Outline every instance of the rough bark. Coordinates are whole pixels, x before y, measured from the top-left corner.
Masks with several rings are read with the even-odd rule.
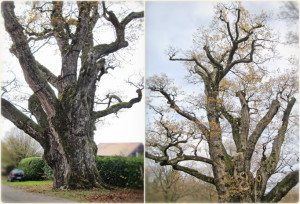
[[[267,195],[263,197],[262,201],[265,202],[279,202],[292,188],[298,184],[299,180],[299,171],[294,171],[289,174],[272,189]]]
[[[94,98],[96,90],[96,84],[100,79],[99,75],[106,74],[104,56],[129,45],[125,40],[125,26],[134,19],[143,17],[143,12],[133,12],[127,15],[120,23],[112,11],[107,11],[104,2],[103,6],[106,20],[112,24],[118,34],[116,41],[108,44],[93,45],[93,29],[100,16],[98,12],[98,2],[77,2],[79,14],[75,32],[71,33],[69,26],[63,15],[63,2],[52,2],[51,21],[52,28],[51,33],[55,38],[61,54],[62,64],[61,74],[57,77],[47,68],[35,60],[28,44],[27,37],[14,12],[14,2],[2,2],[2,14],[4,19],[5,27],[13,42],[11,51],[18,59],[26,81],[34,93],[29,99],[28,108],[31,114],[36,118],[36,123],[20,111],[11,103],[5,99],[1,98],[2,115],[39,142],[44,149],[45,159],[54,172],[54,188],[63,187],[73,189],[98,187],[102,186],[110,188],[102,180],[96,167],[96,157],[97,147],[94,141],[95,122],[99,118],[119,111],[124,108],[129,108],[142,100],[142,89],[137,89],[138,97],[132,99],[128,102],[122,102],[112,105],[101,111],[94,111]],[[77,61],[82,50],[82,64],[77,80]],[[48,82],[59,92],[57,98]],[[49,33],[45,31],[41,33]]]
[[[268,179],[274,174],[280,158],[281,149],[287,130],[291,112],[296,100],[288,94],[288,100],[279,101],[278,96],[272,96],[275,98],[255,125],[251,117],[249,98],[255,95],[250,96],[246,89],[237,91],[236,96],[239,100],[241,106],[240,110],[236,111],[234,116],[226,109],[222,99],[220,83],[234,67],[238,69],[237,65],[254,63],[254,57],[258,47],[266,47],[262,42],[270,40],[262,37],[257,38],[255,32],[265,26],[260,23],[254,24],[247,30],[241,26],[241,11],[239,7],[223,7],[235,13],[234,19],[229,21],[221,9],[217,16],[224,26],[215,30],[223,34],[229,42],[225,50],[211,50],[209,43],[219,43],[208,39],[204,42],[203,51],[186,58],[182,57],[176,58],[176,51],[170,49],[169,60],[185,62],[191,75],[202,80],[204,87],[203,95],[206,99],[205,103],[191,101],[190,97],[186,100],[196,108],[200,107],[197,103],[204,103],[200,105],[206,112],[206,119],[202,121],[197,116],[197,111],[193,112],[186,107],[181,98],[176,100],[177,94],[173,87],[169,89],[167,82],[161,82],[166,78],[152,77],[148,86],[149,90],[163,97],[170,109],[187,120],[196,127],[208,144],[210,158],[201,157],[197,155],[199,145],[194,145],[199,138],[193,136],[194,132],[186,132],[178,130],[177,134],[194,139],[191,145],[194,149],[194,155],[185,155],[184,146],[180,146],[180,143],[187,143],[187,140],[180,139],[173,134],[176,127],[169,126],[161,121],[153,126],[153,133],[158,126],[163,127],[165,131],[158,133],[158,138],[164,137],[170,140],[169,144],[162,144],[150,140],[147,145],[154,149],[153,153],[146,152],[146,156],[162,165],[169,165],[176,169],[216,186],[220,202],[277,202],[286,195],[288,191],[298,183],[298,171],[292,172],[265,196]],[[262,156],[259,169],[255,172],[251,171],[251,160],[258,142],[265,130],[275,117],[281,111],[283,112],[282,123],[274,140],[270,157]],[[236,154],[231,156],[227,153],[222,141],[223,133],[220,121],[225,118],[231,128],[231,133],[236,149]],[[191,160],[209,164],[213,170],[213,177],[208,176],[192,168],[179,164],[179,162]],[[244,43],[249,45],[244,55],[237,53]],[[155,112],[162,116],[165,110],[161,108]],[[192,84],[199,84],[197,80]],[[287,101],[287,107],[283,106]],[[177,143],[173,142],[176,138]]]

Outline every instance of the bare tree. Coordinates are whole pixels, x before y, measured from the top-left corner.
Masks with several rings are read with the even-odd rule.
[[[10,51],[18,60],[27,84],[33,92],[28,101],[28,109],[35,119],[32,119],[22,112],[8,100],[4,97],[1,98],[2,115],[40,143],[44,150],[45,159],[54,172],[54,188],[65,186],[72,189],[83,188],[90,188],[100,186],[106,186],[100,177],[96,167],[96,157],[97,147],[94,141],[94,133],[96,120],[117,112],[122,109],[130,108],[136,103],[141,102],[143,86],[138,86],[136,90],[136,97],[124,102],[120,97],[108,96],[104,101],[106,107],[101,110],[94,105],[96,89],[102,87],[101,80],[107,73],[111,73],[115,66],[111,64],[113,53],[129,46],[130,36],[126,29],[131,28],[136,28],[133,23],[144,16],[143,12],[131,12],[127,10],[121,10],[119,14],[109,9],[105,2],[73,2],[69,3],[61,2],[39,2],[29,3],[32,7],[27,16],[16,16],[14,2],[3,1],[1,5],[5,28],[12,41]],[[50,43],[58,46],[62,62],[60,75],[57,76],[35,59],[34,54],[41,47]],[[94,40],[95,32],[100,32],[104,24],[108,24],[112,27],[115,34],[114,39],[107,43]]]
[[[12,128],[5,136],[2,141],[1,144],[2,164],[7,165],[13,165],[17,167],[19,162],[24,158],[42,156],[42,150],[43,150],[40,144],[31,137],[26,134],[21,130],[16,128]]]
[[[216,201],[217,195],[216,190],[214,186],[204,182],[200,182],[193,177],[188,174],[172,169],[172,167],[163,166],[159,166],[155,164],[150,164],[152,165],[147,165],[146,175],[147,179],[146,190],[146,201],[151,202],[211,202]],[[204,168],[200,170],[207,171]]]
[[[252,15],[239,3],[225,3],[216,5],[216,10],[212,25],[208,30],[200,29],[194,37],[194,49],[188,51],[178,57],[179,51],[173,48],[169,49],[169,60],[182,62],[186,65],[188,72],[187,81],[196,86],[196,90],[200,94],[189,94],[177,88],[174,81],[169,79],[166,75],[155,75],[147,79],[147,87],[151,93],[151,97],[156,97],[150,105],[154,117],[147,133],[147,148],[146,157],[159,162],[161,166],[170,165],[174,170],[182,171],[215,186],[217,190],[220,202],[277,202],[289,192],[298,182],[299,173],[296,166],[292,165],[286,176],[269,191],[266,186],[277,173],[277,169],[282,153],[282,146],[286,137],[292,137],[294,132],[297,136],[297,113],[292,110],[296,102],[298,87],[297,71],[286,68],[283,74],[273,74],[265,66],[269,60],[276,56],[276,50],[277,38],[268,25],[268,16],[265,12],[258,15]],[[207,165],[212,171],[211,175],[198,170],[195,165],[191,166],[185,165],[191,161],[196,162],[200,165]],[[226,141],[231,141],[235,148],[230,147],[230,152],[226,146]],[[267,127],[271,128],[273,132],[266,132]],[[204,153],[207,148],[210,154]]]
[[[286,1],[288,2],[282,2],[283,6],[281,7],[281,11],[279,15],[279,19],[281,19],[287,22],[288,25],[293,24],[298,24],[299,16],[299,7],[298,2],[290,1]],[[294,30],[290,30],[287,35],[287,43],[292,44],[298,44],[299,42],[299,37],[298,28]]]
[[[189,194],[190,192],[185,187],[185,180],[186,182],[185,176],[180,174],[181,173],[177,171],[171,168],[171,169],[167,167],[159,167],[155,166],[157,167],[151,167],[152,173],[153,175],[154,173],[154,179],[153,184],[154,182],[158,191],[162,192],[164,198],[163,202],[175,202],[179,199]]]

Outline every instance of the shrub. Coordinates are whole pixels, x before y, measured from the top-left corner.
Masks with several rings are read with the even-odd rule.
[[[15,167],[15,165],[9,165],[5,167],[5,175],[8,175]]]
[[[52,168],[45,162],[45,164],[43,168],[44,174],[45,175],[43,175],[45,179],[49,180],[53,180],[54,179],[53,172]]]
[[[31,158],[26,158],[21,160],[18,166],[18,169],[22,169],[25,172],[27,181],[28,180],[42,180],[44,175],[44,171],[43,169],[45,165],[45,164],[44,160],[40,157],[29,157]]]
[[[97,167],[99,171],[100,175],[104,181],[105,182],[110,185],[119,187],[138,188],[143,188],[143,170],[142,172],[144,162],[143,157],[126,157],[115,156],[111,157],[102,157],[104,158],[97,157]]]

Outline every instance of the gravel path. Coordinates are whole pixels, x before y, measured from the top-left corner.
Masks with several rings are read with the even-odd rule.
[[[1,184],[1,199],[3,203],[75,203],[75,201],[73,201],[61,198],[54,197],[36,193],[32,193],[28,192],[5,185]]]

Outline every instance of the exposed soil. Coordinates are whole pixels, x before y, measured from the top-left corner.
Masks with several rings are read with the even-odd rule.
[[[125,190],[119,190],[111,191],[111,192],[107,194],[103,194],[93,195],[85,198],[91,202],[110,203],[144,203],[144,195],[143,190],[123,189]]]

